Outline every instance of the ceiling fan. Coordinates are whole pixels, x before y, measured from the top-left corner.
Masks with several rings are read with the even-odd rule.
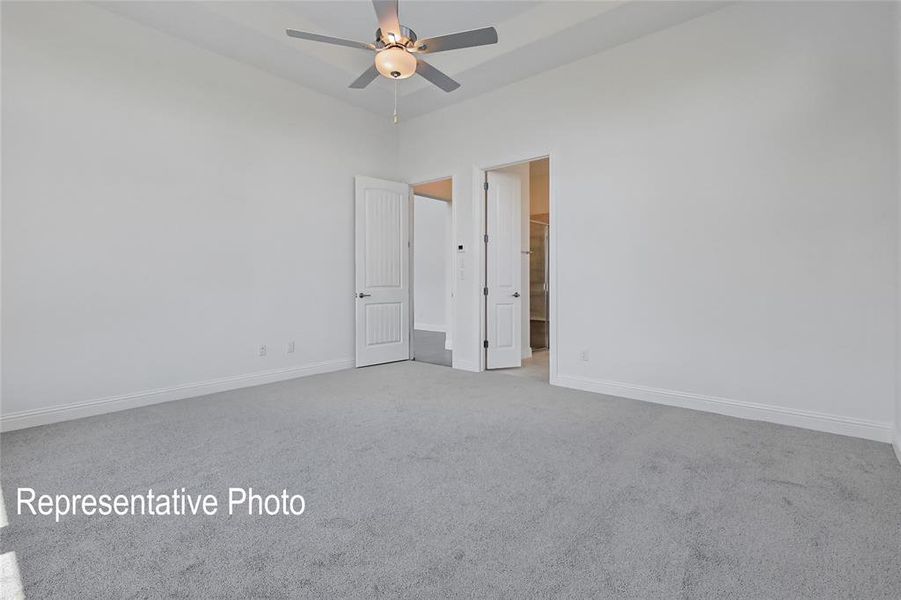
[[[484,28],[419,40],[413,31],[399,22],[397,0],[372,0],[379,25],[372,44],[288,29],[286,33],[291,37],[361,49],[375,52],[374,64],[350,84],[349,88],[362,89],[369,85],[380,74],[392,80],[406,79],[417,73],[447,93],[459,88],[460,84],[422,59],[420,55],[498,43],[497,31],[492,27]]]

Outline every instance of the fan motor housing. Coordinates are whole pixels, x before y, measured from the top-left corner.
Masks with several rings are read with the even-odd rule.
[[[399,45],[409,48],[415,45],[417,37],[414,31],[405,26],[401,25],[400,28],[400,32],[401,38],[393,42],[392,42],[384,37],[380,28],[376,30],[375,38],[377,47],[381,48],[393,45]]]

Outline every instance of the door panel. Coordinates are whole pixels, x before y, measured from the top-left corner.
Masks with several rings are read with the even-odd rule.
[[[515,340],[514,329],[515,308],[512,303],[496,303],[494,312],[496,316],[495,323],[495,340],[497,349],[506,349],[513,348]]]
[[[403,325],[402,321],[403,307],[401,303],[375,303],[369,302],[365,304],[367,329],[366,330],[366,346],[373,346],[402,342],[403,336]]]
[[[408,359],[410,352],[409,338],[410,300],[409,265],[409,188],[406,184],[363,177],[355,177],[355,197],[356,367]]]
[[[365,262],[365,288],[398,288],[402,285],[400,269],[402,265],[401,248],[402,237],[400,233],[402,222],[403,203],[399,194],[384,190],[368,188],[363,191],[364,218]]]
[[[487,337],[488,341],[487,364],[488,369],[521,366],[522,322],[521,276],[522,270],[520,251],[522,225],[521,221],[522,193],[520,178],[507,173],[488,172],[487,211],[487,230],[488,234],[487,253]]]

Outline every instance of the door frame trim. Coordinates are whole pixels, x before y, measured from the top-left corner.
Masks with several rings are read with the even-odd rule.
[[[557,248],[556,221],[555,182],[557,178],[555,172],[555,161],[551,152],[545,153],[488,166],[473,165],[473,198],[479,198],[478,204],[474,208],[478,245],[478,262],[481,275],[479,279],[480,285],[476,290],[475,301],[476,312],[479,316],[477,343],[478,367],[479,372],[487,370],[487,350],[482,346],[487,334],[487,300],[481,291],[487,284],[487,254],[483,236],[488,234],[486,213],[487,205],[487,192],[484,188],[484,184],[487,180],[487,172],[544,159],[549,160],[548,187],[548,208],[549,212],[548,235],[550,239],[548,265],[549,271],[549,300],[548,313],[550,317],[548,337],[550,342],[549,353],[550,383],[555,383],[557,376],[557,270],[556,266]]]

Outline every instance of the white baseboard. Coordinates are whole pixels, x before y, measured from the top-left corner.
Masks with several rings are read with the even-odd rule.
[[[896,430],[894,434],[892,445],[897,459],[901,464],[901,431]]]
[[[558,375],[552,378],[551,384],[585,391],[726,415],[735,417],[768,422],[889,443],[892,438],[892,424],[798,409],[792,409],[724,398],[609,381],[566,375]]]
[[[299,366],[265,371],[223,378],[113,396],[75,403],[6,414],[0,417],[0,431],[8,431],[80,418],[165,402],[193,397],[291,379],[350,368],[355,364],[354,359],[338,359]]]
[[[446,333],[446,326],[442,324],[438,324],[422,323],[417,322],[413,324],[415,330],[419,330]]]

